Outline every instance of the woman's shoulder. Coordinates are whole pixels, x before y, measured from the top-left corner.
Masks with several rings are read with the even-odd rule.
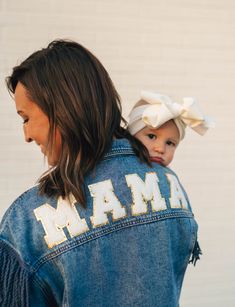
[[[1,221],[0,226],[0,239],[8,241],[14,245],[15,238],[20,239],[20,234],[25,233],[29,230],[29,227],[33,227],[33,223],[35,223],[34,211],[39,205],[47,202],[47,198],[45,196],[41,196],[39,193],[38,185],[35,185],[27,190],[18,197],[16,199],[10,206],[5,213]]]
[[[4,215],[0,225],[0,250],[9,250],[11,255],[20,258],[23,263],[26,263],[30,266],[34,265],[44,254],[47,251],[45,245],[38,239],[45,235],[41,223],[39,223],[35,214],[36,209],[41,206],[50,204],[50,208],[56,207],[56,199],[40,195],[38,186],[36,185],[23,193],[18,197],[16,199],[8,209]]]
[[[0,299],[3,299],[4,306],[11,306],[19,304],[26,307],[28,298],[27,291],[30,282],[32,285],[37,279],[34,273],[34,264],[40,259],[42,252],[39,245],[40,252],[36,253],[37,249],[35,247],[37,243],[35,234],[36,230],[33,214],[34,207],[39,203],[44,202],[44,197],[40,196],[39,193],[38,186],[34,186],[23,193],[14,201],[5,213],[0,224],[0,265],[1,285],[4,285],[2,289],[2,295]],[[16,285],[13,288],[12,285]]]
[[[0,230],[2,229],[3,225],[7,223],[9,220],[15,216],[17,216],[16,217],[20,215],[24,212],[28,210],[31,203],[31,200],[36,198],[39,197],[37,185],[30,188],[17,197],[13,202],[8,208],[4,214],[3,218],[2,218],[0,226]]]

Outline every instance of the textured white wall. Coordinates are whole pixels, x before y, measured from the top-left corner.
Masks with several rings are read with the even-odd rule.
[[[210,131],[203,138],[190,131],[180,146],[172,167],[178,174],[190,197],[200,228],[200,241],[204,254],[202,260],[195,268],[190,267],[186,276],[182,293],[181,307],[206,307],[235,306],[235,249],[234,244],[235,222],[234,190],[235,176],[235,144],[234,140],[235,126],[233,115],[235,108],[234,98],[235,70],[235,2],[231,0],[112,0],[36,0],[0,0],[0,103],[1,109],[0,132],[0,216],[15,198],[32,184],[45,168],[41,154],[34,144],[24,145],[21,122],[15,113],[14,104],[7,93],[4,83],[4,77],[11,72],[11,68],[36,49],[43,47],[54,38],[70,38],[78,41],[94,52],[108,70],[122,98],[124,115],[127,115],[132,105],[138,98],[141,89],[155,90],[166,94],[177,100],[185,96],[195,96],[205,111],[216,119],[217,125],[216,129]]]

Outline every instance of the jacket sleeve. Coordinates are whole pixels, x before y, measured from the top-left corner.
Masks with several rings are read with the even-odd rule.
[[[0,240],[0,306],[9,307],[26,307],[30,306],[51,307],[58,306],[54,298],[52,293],[50,292],[49,287],[43,286],[43,284],[29,266],[22,261],[19,254],[12,248],[9,244],[2,240]]]
[[[57,305],[52,295],[48,295],[47,290],[42,287],[38,279],[32,271],[28,265],[23,262],[20,256],[9,244],[2,240],[0,240],[0,306],[9,307],[17,307],[38,306],[42,307],[51,306],[57,306]]]
[[[28,287],[30,276],[30,274],[27,269],[24,265],[19,256],[8,244],[3,241],[0,241],[0,305],[5,307],[12,306],[10,307],[19,306],[28,306]]]

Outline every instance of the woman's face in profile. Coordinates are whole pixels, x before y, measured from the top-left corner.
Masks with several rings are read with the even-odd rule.
[[[49,127],[50,129],[49,120],[47,116],[36,103],[33,102],[27,95],[27,91],[23,85],[19,81],[15,90],[15,101],[17,113],[22,117],[23,121],[23,127],[25,139],[26,142],[30,142],[34,141],[40,147],[41,151],[47,158],[48,164],[54,166],[57,162],[59,158],[61,149],[61,137],[60,133],[58,129],[56,129],[55,134],[53,145],[51,152],[49,150],[48,145]]]

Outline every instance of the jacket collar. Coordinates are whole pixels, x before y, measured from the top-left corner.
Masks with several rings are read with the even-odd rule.
[[[126,154],[131,155],[135,155],[135,154],[128,140],[126,139],[116,139],[114,140],[113,141],[110,150],[105,154],[104,159],[108,158],[113,156]]]

